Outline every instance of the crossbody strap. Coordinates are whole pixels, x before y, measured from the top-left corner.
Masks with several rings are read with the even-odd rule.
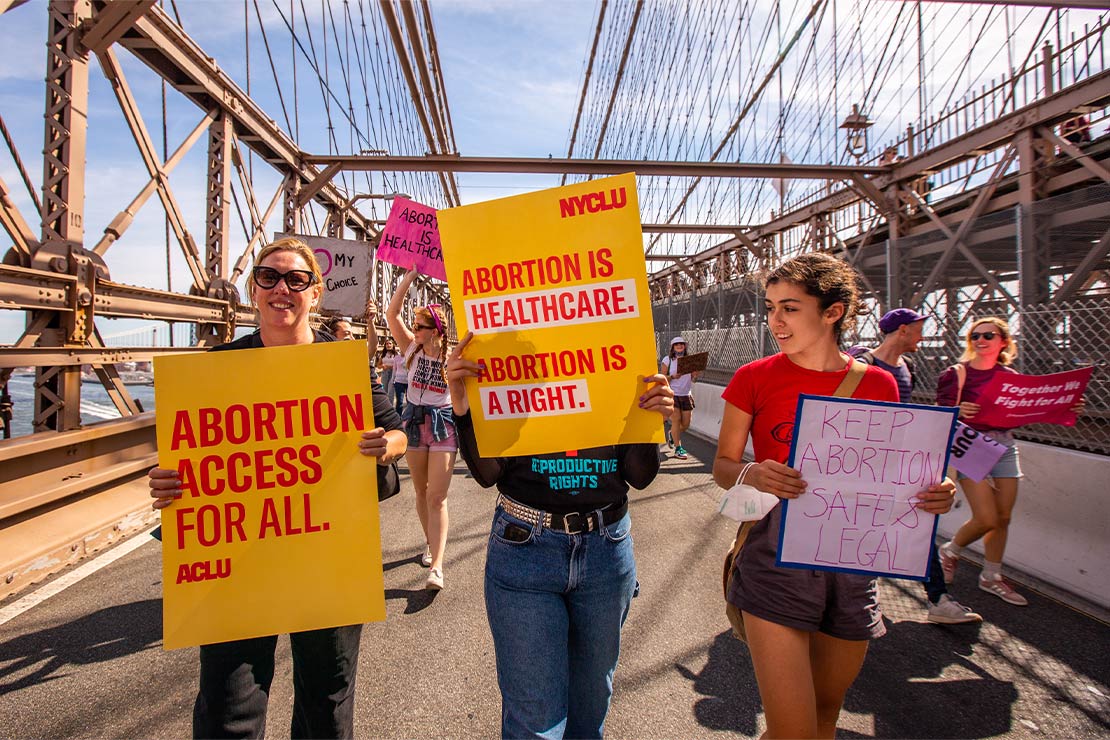
[[[963,363],[958,363],[952,366],[956,373],[958,385],[957,395],[955,405],[959,406],[962,399],[962,393],[966,379],[966,368]]]
[[[864,362],[858,359],[854,359],[851,364],[846,375],[832,395],[836,397],[845,398],[851,398],[866,373],[868,365]]]

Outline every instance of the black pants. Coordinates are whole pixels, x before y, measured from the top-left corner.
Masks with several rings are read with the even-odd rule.
[[[274,673],[274,658],[277,636],[264,637],[200,646],[200,685],[193,716],[193,734],[195,738],[260,738],[264,736],[269,692]],[[362,625],[352,625],[290,634],[293,663],[294,698],[291,729],[291,738],[352,738],[355,683]]]

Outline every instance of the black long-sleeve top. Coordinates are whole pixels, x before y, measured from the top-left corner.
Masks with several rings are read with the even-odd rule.
[[[528,506],[557,514],[592,511],[609,507],[618,507],[626,501],[629,486],[642,489],[649,485],[657,475],[660,465],[658,449],[655,444],[625,444],[530,456],[484,458],[479,455],[471,415],[454,416],[460,452],[473,478],[483,487],[496,486],[500,493]]]

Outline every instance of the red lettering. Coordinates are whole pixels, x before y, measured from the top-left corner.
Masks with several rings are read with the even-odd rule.
[[[227,464],[228,478],[228,486],[231,491],[235,493],[243,493],[250,489],[252,484],[252,480],[251,476],[244,474],[240,479],[239,474],[241,468],[246,467],[250,465],[250,456],[246,453],[241,451],[233,453],[229,456]]]
[[[251,431],[249,421],[250,414],[246,406],[241,404],[234,404],[226,409],[224,416],[224,421],[226,428],[226,436],[228,441],[234,444],[242,444],[249,439]],[[238,420],[238,429],[236,429],[236,420]]]
[[[171,450],[177,450],[183,442],[189,448],[195,448],[197,445],[190,418],[187,411],[181,410],[175,414],[174,426],[171,441]]]
[[[275,455],[272,450],[261,449],[254,452],[254,461],[256,480],[256,488],[259,490],[265,490],[274,488],[275,484],[270,475],[274,470],[274,466],[267,460]]]
[[[327,396],[322,396],[315,399],[312,405],[312,411],[313,425],[320,434],[328,435],[334,433],[338,426],[338,422],[334,398]],[[308,436],[307,431],[305,436]]]
[[[276,480],[276,484],[281,487],[289,487],[295,485],[298,479],[298,467],[292,463],[297,459],[297,450],[292,447],[281,447],[275,453],[275,462],[280,471],[277,476]]]
[[[272,404],[266,403],[258,403],[253,406],[254,415],[255,439],[260,440],[265,439],[274,440],[279,439],[274,427],[274,421],[276,417],[276,410]],[[263,431],[267,433],[263,438]]]
[[[321,455],[318,445],[313,444],[302,447],[299,452],[299,456],[301,463],[306,469],[301,472],[300,477],[303,484],[314,484],[320,481],[322,477],[322,468],[317,459]]]
[[[224,469],[224,462],[223,458],[217,455],[210,455],[201,459],[200,464],[200,488],[205,495],[212,496],[218,495],[222,493],[225,487],[223,479],[217,473]]]
[[[202,408],[198,410],[198,414],[200,425],[200,446],[203,447],[213,446],[222,443],[223,435],[220,423],[220,413],[219,409],[213,408]]]

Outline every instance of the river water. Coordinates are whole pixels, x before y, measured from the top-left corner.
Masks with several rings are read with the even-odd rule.
[[[13,402],[12,437],[31,434],[34,411],[34,376],[29,374],[20,374],[11,376],[8,386]],[[81,386],[81,422],[86,425],[109,419],[119,418],[120,415],[100,382],[95,379],[91,382],[83,382]],[[146,411],[154,410],[154,387],[149,385],[128,385],[127,389]]]

